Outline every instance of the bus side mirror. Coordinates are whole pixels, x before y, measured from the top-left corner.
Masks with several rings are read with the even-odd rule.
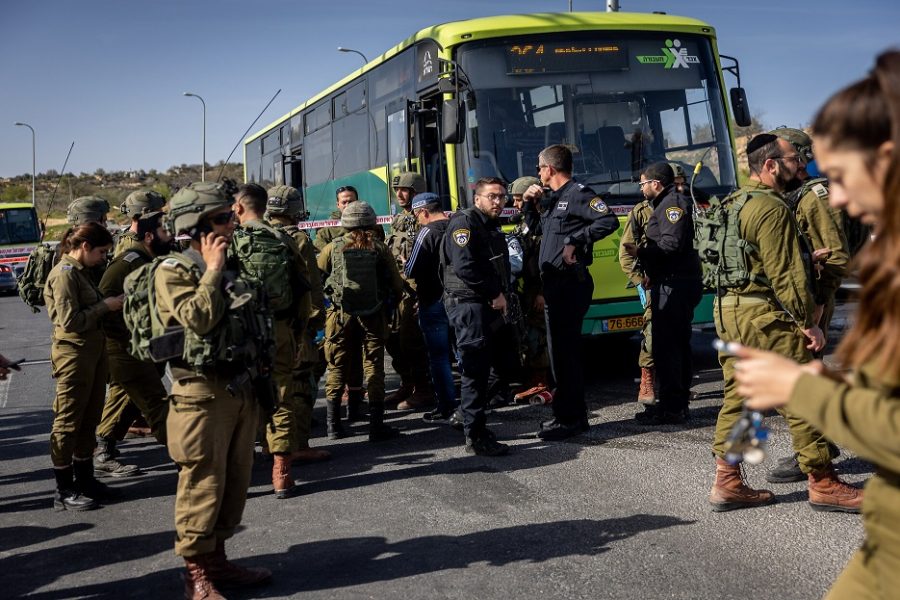
[[[451,100],[444,100],[442,107],[442,141],[447,144],[454,144],[461,143],[463,139],[463,132],[461,128],[462,118],[462,110],[460,105],[456,99]]]
[[[745,90],[741,87],[730,88],[730,97],[733,115],[736,124],[741,127],[746,127],[750,125],[752,121]]]

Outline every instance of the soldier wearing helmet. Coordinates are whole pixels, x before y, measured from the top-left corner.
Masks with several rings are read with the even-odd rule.
[[[388,405],[402,410],[423,409],[434,404],[436,399],[430,377],[424,340],[416,315],[416,302],[415,281],[404,277],[405,291],[392,321],[387,346],[388,351],[392,358],[394,370],[401,376],[400,388],[388,396],[386,401]],[[412,200],[414,196],[426,191],[426,184],[423,176],[413,172],[405,172],[393,177],[392,186],[395,194],[398,210],[392,221],[387,244],[396,260],[399,272],[404,273],[420,226],[412,210]]]
[[[74,227],[81,224],[89,222],[96,222],[106,227],[106,219],[110,209],[110,205],[105,199],[95,196],[85,196],[74,199],[67,208],[67,222]]]
[[[351,185],[341,186],[336,189],[336,208],[330,215],[330,219],[335,220],[339,220],[344,209],[352,203],[359,200],[357,189]],[[335,225],[317,229],[314,241],[314,245],[317,252],[322,250],[327,244],[345,233],[345,229],[339,225]],[[384,241],[384,230],[376,225],[373,229],[376,239]]]
[[[159,317],[164,327],[184,331],[184,347],[181,357],[169,361],[173,382],[167,425],[169,454],[180,467],[175,501],[176,553],[186,560],[185,591],[186,598],[216,597],[220,586],[251,586],[268,580],[272,572],[263,568],[242,568],[226,560],[225,540],[231,537],[240,523],[249,485],[259,413],[248,373],[248,355],[263,352],[256,336],[246,336],[246,326],[237,327],[235,321],[248,318],[248,309],[228,297],[242,288],[242,281],[226,270],[226,252],[235,230],[233,199],[221,186],[211,183],[194,183],[178,191],[170,201],[167,216],[167,230],[189,241],[186,249],[163,260],[155,271],[154,290]],[[265,329],[262,336],[271,338],[271,329]]]
[[[297,335],[297,350],[293,373],[293,386],[297,447],[292,456],[292,460],[307,462],[323,460],[330,457],[330,453],[323,449],[310,447],[312,414],[316,396],[316,390],[314,370],[318,361],[318,353],[315,341],[317,331],[324,327],[325,312],[321,279],[316,260],[316,251],[307,233],[298,227],[297,223],[307,218],[309,213],[305,209],[303,199],[299,191],[291,186],[279,185],[269,189],[265,219],[274,227],[290,237],[296,242],[307,268],[311,298],[311,310],[307,327]]]
[[[339,439],[351,434],[341,424],[340,408],[341,396],[350,375],[350,357],[363,354],[369,404],[369,440],[375,442],[397,437],[400,433],[384,424],[385,392],[384,352],[387,333],[386,307],[403,293],[403,283],[395,261],[386,245],[376,239],[372,229],[376,224],[375,212],[369,204],[358,201],[350,204],[341,214],[341,224],[347,232],[327,245],[318,256],[318,265],[326,279],[324,288],[331,301],[326,315],[325,334],[325,352],[328,362],[328,372],[325,388],[327,415],[327,432],[330,439]]]
[[[127,249],[129,240],[132,243],[139,241],[137,236],[138,222],[141,217],[148,214],[162,211],[166,203],[165,196],[153,190],[142,189],[130,193],[119,207],[120,212],[131,219],[130,227],[118,239],[113,253],[114,257],[119,255]]]

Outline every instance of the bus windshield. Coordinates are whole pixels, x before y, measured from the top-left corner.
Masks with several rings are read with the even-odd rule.
[[[525,175],[535,175],[539,150],[552,144],[567,144],[573,151],[575,179],[608,196],[613,204],[633,204],[641,197],[637,182],[641,169],[659,160],[680,164],[689,178],[698,160],[704,162],[694,185],[708,194],[723,195],[736,187],[733,155],[716,65],[709,40],[702,36],[639,32],[630,33],[597,31],[525,36],[468,43],[460,47],[458,59],[472,87],[466,98],[466,134],[462,159],[469,188],[479,177],[494,176],[510,181]]]
[[[0,208],[0,244],[4,245],[39,242],[40,238],[40,232],[36,215],[34,208]]]

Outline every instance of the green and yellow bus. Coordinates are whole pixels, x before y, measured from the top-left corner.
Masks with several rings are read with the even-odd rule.
[[[708,194],[721,196],[736,187],[737,168],[723,73],[713,27],[695,19],[659,14],[602,12],[499,16],[447,23],[421,30],[247,139],[244,145],[245,179],[265,185],[288,184],[302,190],[311,219],[325,219],[334,208],[335,189],[352,184],[382,217],[392,213],[390,177],[409,169],[424,174],[429,190],[441,195],[448,211],[470,206],[475,181],[484,176],[496,176],[508,181],[534,174],[539,150],[559,142],[573,148],[576,179],[603,195],[623,221],[641,194],[636,181],[643,166],[661,160],[681,163],[689,174],[700,160],[703,164],[693,184]],[[640,329],[642,310],[636,291],[629,288],[618,263],[618,234],[594,244],[595,295],[583,326],[585,335]],[[744,91],[739,86],[730,92],[737,123],[748,120]],[[697,311],[697,321],[711,321],[711,302],[707,299]],[[738,74],[736,62],[732,65],[723,70]]]
[[[31,203],[15,202],[11,203],[0,203],[0,291],[14,291],[16,287],[16,277],[24,270],[29,255],[41,238],[41,231],[36,211]]]

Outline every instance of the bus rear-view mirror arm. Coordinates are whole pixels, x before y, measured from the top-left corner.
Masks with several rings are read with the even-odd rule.
[[[745,90],[741,85],[739,61],[734,57],[720,54],[720,59],[730,60],[734,64],[727,66],[723,66],[721,70],[731,73],[736,79],[737,83],[737,87],[731,88],[729,92],[734,120],[737,125],[743,127],[749,126],[752,120]]]

